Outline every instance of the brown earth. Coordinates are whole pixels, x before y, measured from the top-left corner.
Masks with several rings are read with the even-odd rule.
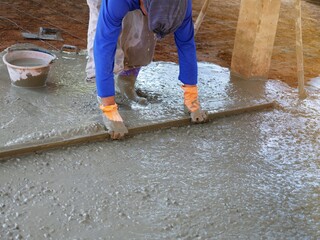
[[[81,49],[86,49],[86,35],[88,23],[88,8],[85,0],[80,1],[78,0],[54,0],[50,1],[38,0],[1,0],[0,5],[0,51],[14,44],[28,42],[44,47],[51,50],[60,50],[63,44],[73,45]],[[224,67],[230,67],[231,59],[240,4],[240,0],[232,0],[226,1],[212,0],[204,21],[196,37],[198,56],[198,61],[205,61],[214,63]],[[269,78],[282,80],[292,86],[297,86],[296,69],[295,36],[295,18],[293,1],[287,0],[283,0],[282,3],[278,27],[270,69]],[[304,60],[306,80],[320,76],[320,26],[318,22],[320,14],[319,0],[311,0],[308,2],[302,1],[302,17],[304,52]],[[56,28],[61,30],[64,41],[45,41],[24,39],[21,34],[23,32],[37,33],[40,27]],[[172,37],[168,37],[157,44],[154,61],[177,61],[177,56],[176,51]],[[193,1],[194,19],[197,17],[204,0]]]

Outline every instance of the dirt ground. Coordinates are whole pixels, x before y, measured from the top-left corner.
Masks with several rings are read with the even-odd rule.
[[[86,35],[88,23],[88,9],[86,1],[72,0],[63,1],[59,0],[46,1],[42,0],[31,0],[27,1],[19,0],[1,0],[0,5],[0,51],[16,43],[29,42],[33,43],[51,50],[60,50],[63,44],[67,44],[76,46],[80,49],[86,49]],[[233,47],[240,4],[240,0],[221,1],[217,0],[212,0],[204,21],[196,37],[198,56],[198,61],[205,61],[214,63],[224,67],[230,67]],[[292,86],[297,86],[296,69],[295,38],[295,19],[293,1],[286,0],[282,0],[281,10],[269,76],[272,79],[280,79]],[[311,0],[308,2],[302,1],[304,55],[305,73],[306,80],[320,76],[320,26],[318,22],[320,14],[319,0]],[[47,27],[60,29],[62,32],[63,41],[46,41],[23,39],[21,32],[29,32],[34,33],[38,32],[39,27]],[[177,62],[177,56],[176,51],[172,37],[168,37],[157,44],[154,61],[170,61]],[[204,0],[193,1],[194,19],[197,17]]]

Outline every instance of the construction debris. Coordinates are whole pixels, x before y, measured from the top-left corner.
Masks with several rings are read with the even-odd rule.
[[[53,28],[50,28],[40,27],[38,33],[32,33],[22,32],[22,36],[25,38],[30,39],[35,39],[48,40],[63,41],[63,39],[61,36],[61,31],[57,29]]]

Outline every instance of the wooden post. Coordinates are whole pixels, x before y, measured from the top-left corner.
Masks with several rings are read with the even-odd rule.
[[[205,0],[205,1],[200,12],[194,25],[194,35],[196,35],[200,27],[201,23],[202,23],[208,8],[210,1],[211,0]]]
[[[271,61],[272,53],[280,10],[281,0],[242,0],[241,3],[237,27],[231,66],[231,76],[247,79],[267,79]]]
[[[295,0],[296,20],[295,29],[296,27],[296,47],[297,67],[298,89],[299,93],[299,98],[302,99],[306,97],[307,96],[306,92],[304,88],[304,73],[303,54],[303,50],[302,35],[301,16],[301,0]]]

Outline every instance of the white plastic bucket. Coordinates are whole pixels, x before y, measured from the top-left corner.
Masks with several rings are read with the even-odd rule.
[[[6,53],[3,57],[3,62],[6,64],[12,84],[16,86],[30,88],[41,87],[45,86],[51,63],[57,57],[52,53],[39,50],[13,50]]]

